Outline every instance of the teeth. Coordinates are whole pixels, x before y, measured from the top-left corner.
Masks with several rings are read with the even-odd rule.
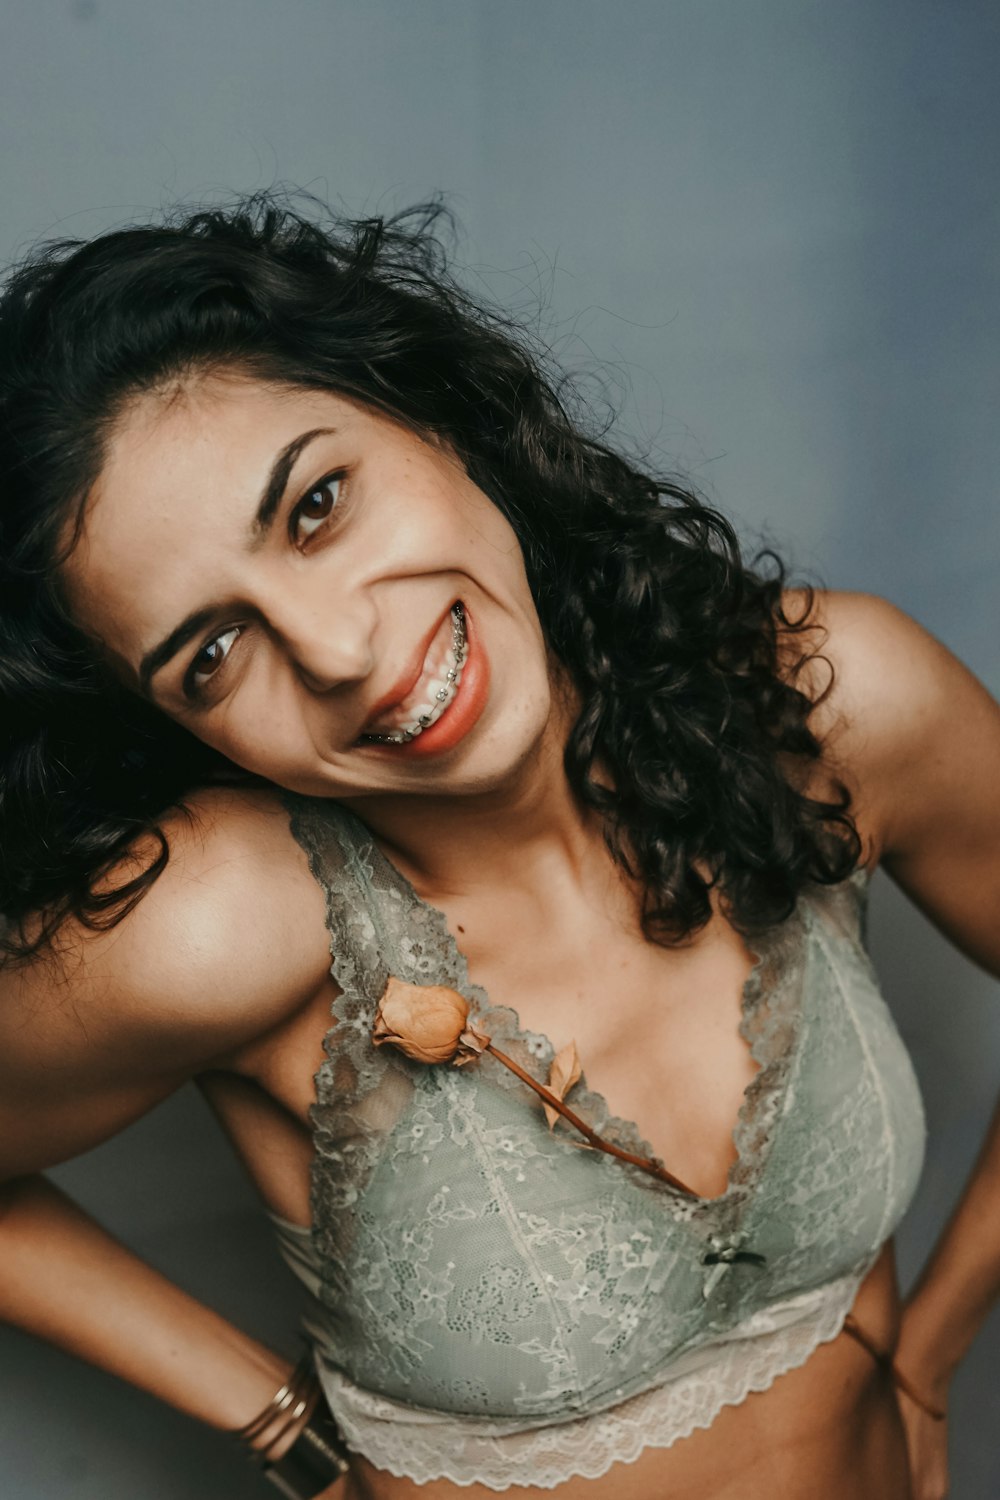
[[[430,679],[426,688],[427,698],[411,710],[411,718],[397,727],[363,735],[362,740],[369,743],[390,744],[407,743],[440,718],[457,693],[461,680],[467,645],[462,604],[456,604],[451,611],[452,625],[452,642],[446,654],[443,676]]]

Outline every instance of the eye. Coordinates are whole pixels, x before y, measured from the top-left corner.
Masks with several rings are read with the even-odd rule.
[[[325,478],[296,504],[290,516],[289,529],[293,541],[305,540],[317,531],[327,521],[337,505],[343,478],[343,472],[337,472]]]
[[[211,677],[216,675],[225,662],[240,632],[240,627],[232,627],[206,643],[201,647],[192,660],[184,679],[184,691],[188,697],[196,699],[201,695],[206,684]]]

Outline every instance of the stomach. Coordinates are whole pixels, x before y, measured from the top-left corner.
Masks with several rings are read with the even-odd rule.
[[[855,1339],[843,1333],[816,1348],[804,1365],[780,1375],[766,1391],[749,1394],[738,1406],[723,1406],[709,1428],[699,1430],[665,1448],[646,1448],[635,1462],[613,1464],[601,1479],[570,1478],[550,1492],[566,1500],[769,1500],[776,1494],[789,1500],[889,1500],[912,1500],[905,1438],[894,1386]],[[494,1500],[498,1492],[510,1500],[527,1500],[543,1493],[536,1487],[518,1485],[499,1492],[481,1485],[458,1485],[445,1480],[419,1484],[390,1474],[356,1454],[349,1475],[323,1493],[323,1500]],[[856,1319],[882,1349],[896,1349],[901,1312],[893,1246],[889,1240],[859,1289],[853,1308]]]

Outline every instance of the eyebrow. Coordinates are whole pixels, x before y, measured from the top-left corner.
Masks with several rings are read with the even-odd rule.
[[[314,428],[300,435],[279,452],[269,473],[252,525],[253,540],[251,546],[258,547],[268,533],[284,495],[292,469],[305,447],[319,436],[332,435],[336,430],[332,428]]]
[[[286,490],[292,469],[305,448],[318,437],[334,434],[336,428],[315,428],[301,434],[285,446],[277,455],[268,474],[250,527],[249,550],[257,550],[268,535]],[[149,698],[151,680],[177,653],[186,644],[206,626],[218,612],[218,605],[209,605],[192,612],[155,646],[145,653],[138,667],[138,682],[141,693]]]

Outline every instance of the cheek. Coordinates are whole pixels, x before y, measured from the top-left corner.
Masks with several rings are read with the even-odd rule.
[[[511,577],[524,569],[517,536],[497,506],[469,480],[464,470],[458,476],[449,468],[442,473],[431,473],[410,489],[404,482],[393,491],[389,514],[379,506],[376,523],[381,547],[402,558],[417,556],[429,565],[436,561],[450,568],[476,570],[497,577]]]
[[[246,768],[264,775],[276,774],[279,769],[308,753],[311,742],[296,705],[283,699],[267,701],[260,697],[238,694],[236,700],[216,730],[223,752]]]
[[[339,759],[337,747],[342,729],[330,707],[315,701],[304,701],[293,680],[277,684],[272,679],[264,690],[244,688],[223,708],[210,728],[206,727],[204,739],[236,765],[275,784],[309,795],[332,795],[331,780]],[[350,788],[349,779],[342,784],[345,794]]]
[[[270,779],[280,780],[280,769],[292,759],[296,745],[300,754],[309,743],[305,729],[293,703],[285,701],[285,694],[258,691],[252,683],[245,683],[229,698],[225,699],[203,717],[181,722],[188,731],[243,769]]]

